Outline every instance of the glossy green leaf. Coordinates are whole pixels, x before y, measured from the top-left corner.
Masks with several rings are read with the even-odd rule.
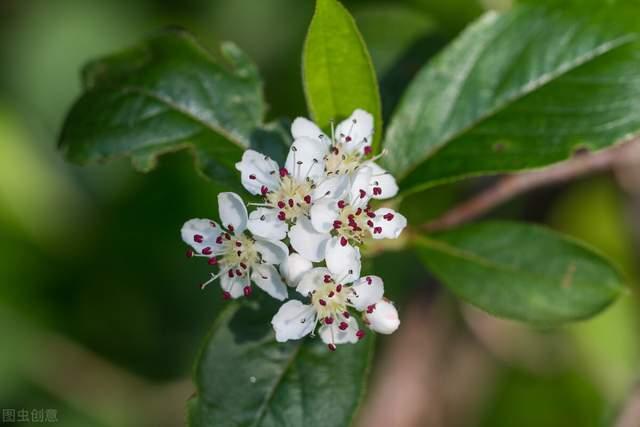
[[[127,50],[90,63],[83,72],[84,92],[69,113],[60,137],[60,145],[69,159],[81,163],[104,160],[119,156],[129,156],[138,170],[147,171],[154,167],[159,155],[189,147],[193,151],[200,169],[207,177],[224,181],[235,177],[234,163],[240,158],[243,150],[252,144],[259,135],[265,108],[262,92],[262,84],[255,67],[239,49],[231,44],[222,44],[220,58],[212,56],[191,37],[183,32],[173,31],[161,34]]]
[[[374,150],[379,146],[382,126],[380,100],[375,72],[368,51],[353,19],[347,10],[337,0],[317,0],[315,12],[305,42],[303,54],[303,76],[305,93],[309,110],[315,122],[324,128],[328,127],[331,120],[339,121],[347,117],[357,108],[361,108],[373,114],[376,128],[374,135]]]
[[[459,297],[495,315],[535,323],[551,325],[590,317],[610,304],[621,292],[623,280],[617,270],[604,258],[579,242],[547,229],[537,226],[505,222],[485,222],[471,225],[428,237],[417,237],[417,247],[422,260],[435,275]]]
[[[295,342],[279,343],[275,341],[270,321],[278,306],[270,303],[268,307],[242,306],[234,304],[222,312],[207,339],[196,366],[195,379],[198,393],[189,401],[189,421],[191,427],[239,427],[296,426],[317,427],[350,425],[362,399],[371,360],[374,338],[368,337],[356,344],[340,345],[335,352],[329,351],[319,338],[308,338]]]
[[[600,149],[626,139],[640,131],[640,79],[636,76],[640,65],[640,45],[635,24],[629,24],[633,17],[640,17],[634,9],[624,13],[614,8],[599,9],[594,7],[580,9],[522,6],[503,14],[487,13],[471,26],[436,58],[425,66],[408,88],[390,124],[384,144],[389,153],[383,160],[384,166],[395,173],[405,191],[416,190],[467,176],[538,167],[565,159],[580,147]]]

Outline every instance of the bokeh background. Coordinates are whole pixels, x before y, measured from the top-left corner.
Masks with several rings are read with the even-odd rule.
[[[312,0],[55,0],[0,0],[0,409],[55,409],[60,427],[183,426],[186,399],[194,392],[189,377],[200,343],[223,302],[215,287],[200,292],[199,284],[206,276],[208,266],[186,259],[178,230],[185,218],[215,216],[216,186],[194,174],[190,157],[184,153],[164,158],[156,170],[146,176],[133,171],[127,160],[85,167],[67,164],[56,150],[56,139],[66,111],[80,91],[79,69],[90,59],[121,49],[166,26],[184,26],[212,49],[221,40],[233,40],[257,62],[263,74],[271,118],[306,114],[299,69],[302,44],[313,9]],[[540,330],[497,319],[461,304],[425,273],[412,255],[398,252],[369,260],[369,268],[384,273],[391,297],[402,305],[403,326],[395,336],[378,340],[381,349],[367,399],[358,424],[370,426],[585,427],[611,425],[634,389],[640,366],[640,313],[636,288],[640,229],[640,162],[630,158],[608,173],[533,192],[500,208],[493,215],[541,222],[587,241],[609,256],[629,276],[629,291],[596,319],[552,330]],[[509,8],[509,1],[439,0],[344,1],[356,19],[371,52],[381,84],[385,116],[389,115],[413,73],[469,22],[489,8]],[[414,222],[430,219],[462,197],[492,181],[484,179],[434,189],[405,200],[402,208]]]

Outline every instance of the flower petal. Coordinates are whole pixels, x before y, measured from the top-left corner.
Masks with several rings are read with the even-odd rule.
[[[319,334],[323,342],[327,344],[335,344],[354,343],[358,342],[357,331],[358,333],[359,327],[357,321],[354,317],[349,317],[351,318],[340,320],[347,324],[347,328],[343,330],[339,327],[340,322],[335,322],[330,325],[323,325],[319,330]]]
[[[370,162],[366,165],[371,168],[372,172],[369,188],[373,198],[382,200],[394,197],[398,192],[398,186],[394,177],[388,172],[374,162]]]
[[[245,230],[248,219],[246,207],[240,196],[232,192],[224,192],[219,194],[218,195],[218,201],[219,213],[222,224],[222,226],[228,229],[232,226],[234,233],[239,233]]]
[[[288,226],[286,222],[277,218],[278,212],[276,209],[264,208],[258,208],[250,213],[247,226],[253,235],[271,240],[283,240],[286,236],[288,230]]]
[[[241,172],[241,180],[243,187],[252,194],[257,195],[262,194],[262,187],[265,186],[268,190],[272,191],[279,188],[279,177],[278,173],[279,167],[277,163],[268,157],[254,150],[248,149],[243,154],[241,161],[235,164],[236,168]]]
[[[407,224],[406,218],[402,215],[391,209],[385,208],[381,208],[374,211],[375,217],[372,221],[374,225],[370,228],[373,239],[385,239],[383,238],[393,239],[398,238],[401,233]]]
[[[285,166],[295,179],[300,182],[308,178],[314,181],[324,175],[324,157],[329,147],[325,144],[321,144],[312,139],[306,138],[300,138],[295,140],[290,149]]]
[[[290,300],[283,304],[273,318],[271,322],[276,334],[276,340],[279,342],[285,342],[289,340],[294,340],[302,338],[312,332],[315,325],[316,312],[313,306],[304,304],[296,300]]]
[[[246,274],[241,277],[235,276],[232,279],[225,274],[220,277],[220,284],[223,291],[228,292],[231,298],[236,299],[244,295],[244,288],[249,285],[249,278]]]
[[[285,261],[289,251],[287,246],[282,242],[278,240],[268,240],[256,237],[254,246],[256,250],[261,256],[264,263],[274,265],[274,264],[278,265]]]
[[[370,145],[374,129],[374,123],[373,116],[369,113],[361,109],[356,109],[350,117],[340,123],[335,130],[335,140],[343,144],[344,149],[348,152],[363,150],[365,145]]]
[[[209,247],[216,253],[220,245],[217,244],[215,240],[221,231],[221,229],[217,223],[208,219],[190,219],[181,227],[181,236],[184,242],[191,246],[197,253],[201,253],[204,248]]]
[[[318,262],[324,259],[327,243],[330,237],[329,233],[321,233],[315,230],[309,220],[305,217],[299,217],[296,224],[290,229],[289,234],[290,243],[294,250],[306,258],[313,262]]]
[[[309,271],[302,276],[298,285],[296,289],[297,292],[306,297],[313,293],[317,288],[323,284],[324,276],[326,275],[330,275],[329,269],[322,267],[317,267]]]
[[[297,117],[293,122],[291,126],[291,133],[294,139],[303,138],[303,137],[313,139],[322,142],[326,144],[330,144],[330,140],[315,123],[303,117]]]
[[[366,313],[365,318],[369,324],[369,327],[376,332],[383,334],[391,334],[399,327],[400,323],[397,310],[391,302],[385,300],[381,300],[374,306],[372,313]]]
[[[283,282],[277,270],[271,265],[262,264],[253,267],[251,278],[256,285],[274,298],[281,301],[287,298],[288,294],[286,285]]]
[[[328,178],[325,178],[316,183],[316,187],[312,193],[312,199],[314,203],[320,200],[324,200],[325,198],[340,199],[344,197],[346,192],[349,187],[349,177],[346,175],[335,175]]]
[[[352,294],[349,298],[349,300],[357,310],[362,311],[366,309],[367,307],[380,301],[383,297],[384,291],[384,287],[382,279],[380,277],[371,275],[360,278],[355,284],[351,286]]]
[[[355,248],[349,244],[343,246],[340,242],[340,237],[334,237],[327,243],[325,261],[327,266],[335,280],[341,283],[350,283],[359,278],[361,269],[360,254],[359,248]]]
[[[335,199],[323,199],[313,204],[310,211],[311,222],[315,230],[325,233],[329,233],[333,228],[334,222],[339,218],[339,210]]]
[[[373,170],[368,166],[362,166],[355,174],[352,178],[350,190],[349,194],[351,207],[352,206],[356,208],[360,207],[362,208],[367,205],[371,198],[371,193],[370,184]]]
[[[308,260],[297,253],[291,253],[287,258],[280,266],[280,271],[285,280],[288,285],[293,287],[297,286],[302,276],[313,268],[313,264]]]

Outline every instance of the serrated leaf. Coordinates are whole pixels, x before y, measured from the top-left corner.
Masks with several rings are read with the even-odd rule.
[[[461,298],[495,315],[528,322],[550,325],[587,318],[607,307],[619,294],[622,288],[623,280],[617,270],[604,258],[584,245],[563,235],[538,226],[507,222],[486,222],[466,226],[429,237],[423,236],[417,238],[417,249],[424,263],[443,283]]]
[[[206,176],[219,181],[234,181],[236,176],[234,164],[241,156],[243,150],[252,144],[262,123],[265,107],[262,91],[262,84],[255,66],[236,46],[228,43],[222,45],[220,58],[214,57],[185,32],[168,31],[125,51],[91,62],[83,72],[84,92],[71,109],[65,122],[60,139],[60,146],[70,160],[80,163],[105,160],[128,155],[139,170],[148,171],[154,167],[160,155],[189,147],[193,151],[200,169]]]
[[[637,25],[627,24],[634,19],[620,19],[621,11],[614,8],[557,8],[533,6],[520,6],[505,14],[487,13],[471,26],[435,59],[424,67],[409,87],[391,122],[384,142],[388,153],[382,164],[399,177],[403,191],[413,191],[467,176],[538,167],[565,159],[581,146],[600,150],[640,132],[640,81],[637,77],[640,59]],[[640,15],[630,8],[631,17]]]
[[[371,113],[374,117],[375,129],[373,147],[377,150],[381,136],[382,125],[380,100],[375,72],[368,51],[353,19],[347,10],[337,0],[317,0],[315,12],[305,42],[303,54],[303,76],[305,93],[308,107],[313,119],[319,126],[327,128],[331,120],[341,120],[347,117],[358,107]]]
[[[269,321],[278,307],[271,304],[262,307],[233,305],[222,312],[206,341],[196,366],[195,379],[198,393],[189,402],[189,423],[191,427],[232,427],[304,426],[309,427],[348,426],[356,413],[363,396],[373,349],[373,337],[367,337],[359,343],[342,345],[334,352],[329,351],[319,338],[306,338],[297,342],[277,343]]]

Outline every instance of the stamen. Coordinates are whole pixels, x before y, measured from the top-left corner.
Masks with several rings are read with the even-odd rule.
[[[203,236],[199,234],[195,234],[193,238],[196,243],[202,243],[204,239],[204,237]]]
[[[194,252],[190,249],[189,248],[186,252],[186,257],[189,258],[190,258],[194,256]]]
[[[365,331],[363,330],[359,330],[356,332],[356,336],[360,341],[365,335]]]
[[[252,293],[252,288],[249,286],[245,286],[243,290],[243,293],[245,297],[249,297]]]
[[[345,330],[348,328],[348,324],[345,322],[341,322],[339,325],[339,329],[344,331]]]
[[[216,265],[218,261],[216,257],[215,256],[210,258],[209,257],[208,264],[209,265]]]
[[[231,294],[227,291],[223,291],[222,295],[224,300],[228,300],[231,299]]]

